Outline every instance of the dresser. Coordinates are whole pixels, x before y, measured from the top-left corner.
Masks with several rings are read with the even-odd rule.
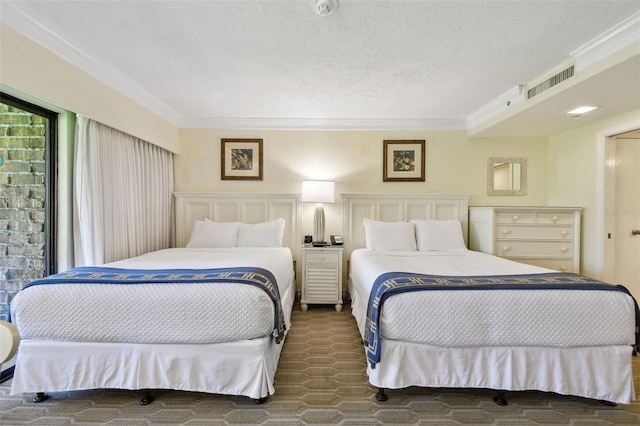
[[[512,260],[564,272],[580,273],[580,238],[581,208],[563,207],[469,207],[469,248]]]
[[[342,256],[343,248],[338,246],[324,247],[303,246],[302,251],[302,280],[301,309],[306,312],[309,304],[335,304],[336,311],[341,311],[343,302],[342,299]]]

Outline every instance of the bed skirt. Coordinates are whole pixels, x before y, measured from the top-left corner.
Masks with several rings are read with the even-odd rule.
[[[597,347],[556,348],[552,347],[484,347],[450,348],[390,340],[384,340],[382,347],[382,357],[375,369],[367,368],[370,383],[380,388],[397,389],[412,386],[458,388],[480,388],[513,391],[536,390],[627,404],[635,399],[635,395],[631,365],[632,349],[631,345]]]
[[[274,380],[280,355],[284,341],[277,345],[272,335],[260,338],[233,342],[206,344],[147,344],[80,342],[64,342],[48,340],[24,340],[20,343],[11,390],[12,394],[47,392],[61,392],[94,389],[163,389],[247,396],[256,400],[275,393]],[[295,295],[295,285],[290,285],[282,300],[288,328]]]
[[[165,389],[237,395],[258,399],[274,393],[273,381],[282,344],[276,345],[272,337],[264,337],[248,341],[198,345],[136,344],[39,341],[25,341],[21,344],[12,384],[12,394],[31,392],[57,392],[96,389]]]

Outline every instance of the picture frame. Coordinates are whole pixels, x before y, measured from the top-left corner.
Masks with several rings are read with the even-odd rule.
[[[263,139],[237,139],[221,138],[221,180],[263,180]]]
[[[383,182],[409,182],[413,181],[418,182],[425,182],[425,140],[384,140],[383,149]]]

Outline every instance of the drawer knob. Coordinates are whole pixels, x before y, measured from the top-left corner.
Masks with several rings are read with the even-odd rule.
[[[566,266],[562,265],[560,268],[560,270],[564,272],[564,270],[565,272],[567,268],[566,267]]]
[[[563,253],[567,251],[567,248],[566,247],[562,247],[561,250]]]
[[[321,256],[320,259],[320,260],[324,261],[326,259],[325,256]]]
[[[567,235],[567,231],[566,230],[562,230],[561,233],[561,235],[565,236]]]
[[[519,216],[518,215],[514,215],[513,217],[513,221],[517,221],[519,218]]]
[[[504,246],[503,249],[503,251],[508,251],[510,249],[509,246]]]
[[[557,222],[559,218],[557,217],[559,216],[553,216],[552,219],[553,222]]]
[[[506,235],[510,233],[510,230],[509,229],[505,229],[501,232],[505,235]]]

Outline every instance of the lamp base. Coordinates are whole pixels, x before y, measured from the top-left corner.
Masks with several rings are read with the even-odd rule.
[[[319,244],[325,244],[324,240],[325,236],[325,218],[324,209],[322,203],[317,203],[314,212],[314,228],[312,244],[314,245]]]

